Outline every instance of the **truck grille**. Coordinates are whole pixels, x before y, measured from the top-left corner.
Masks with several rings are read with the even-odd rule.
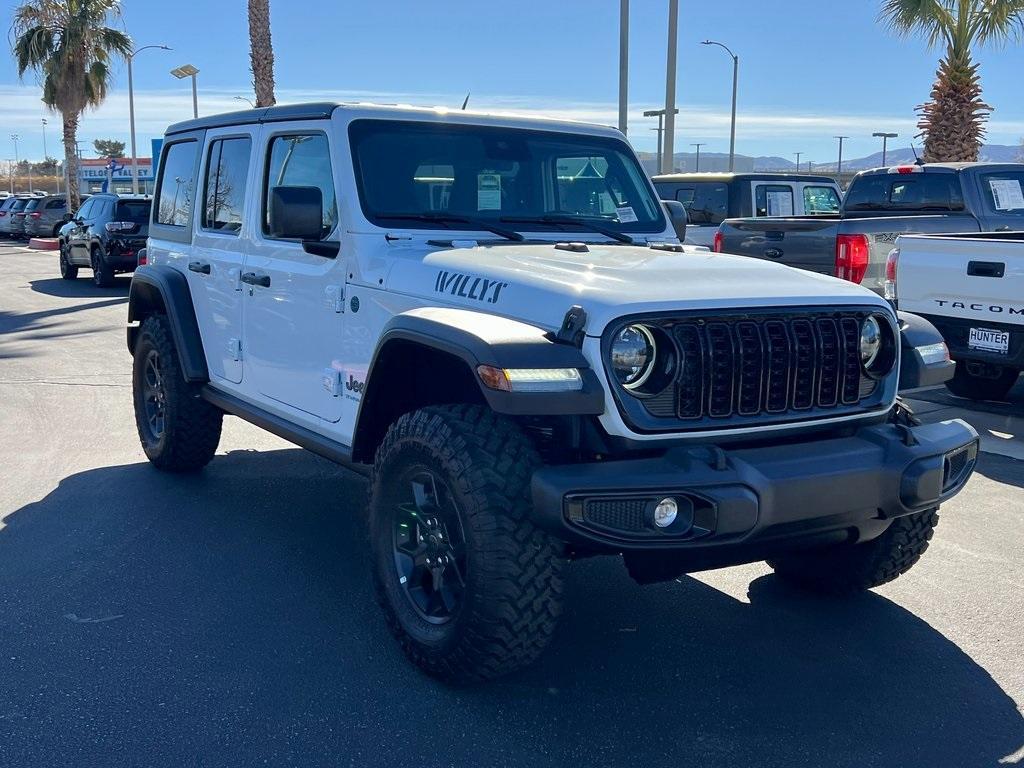
[[[884,394],[879,382],[863,374],[859,357],[860,323],[872,310],[847,309],[772,311],[751,314],[662,318],[642,321],[659,327],[675,342],[677,357],[674,382],[656,396],[637,398],[626,395],[618,397],[628,415],[636,414],[634,426],[663,430],[675,426],[681,429],[719,428],[832,417],[880,406]]]

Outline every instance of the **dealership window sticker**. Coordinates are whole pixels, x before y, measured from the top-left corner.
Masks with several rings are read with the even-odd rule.
[[[499,174],[487,173],[482,173],[477,176],[478,186],[478,196],[477,211],[490,210],[501,210],[501,177]]]
[[[1024,192],[1018,179],[990,179],[989,182],[996,210],[1019,210],[1024,209]]]

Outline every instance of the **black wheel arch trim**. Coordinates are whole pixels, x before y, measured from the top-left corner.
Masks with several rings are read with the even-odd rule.
[[[203,346],[187,279],[183,274],[170,267],[158,265],[145,265],[136,269],[131,282],[128,309],[128,323],[141,323],[147,316],[161,310],[167,317],[186,382],[208,382],[209,376]],[[139,326],[128,325],[127,340],[129,352],[134,352]]]

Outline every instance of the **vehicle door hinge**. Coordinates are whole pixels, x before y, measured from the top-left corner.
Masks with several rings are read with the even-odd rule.
[[[242,352],[241,341],[237,338],[230,338],[228,342],[228,353],[233,361],[241,361]]]
[[[341,372],[333,368],[324,368],[322,375],[322,387],[334,397],[340,396],[342,392],[342,379]]]
[[[345,306],[344,287],[339,285],[330,285],[325,288],[324,294],[325,296],[324,302],[326,307],[330,310],[336,313],[343,313]]]

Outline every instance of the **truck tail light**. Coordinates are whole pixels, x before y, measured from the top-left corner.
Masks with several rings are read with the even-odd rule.
[[[899,248],[895,248],[890,251],[887,258],[885,270],[884,296],[887,300],[895,302],[897,298],[897,277],[898,263],[900,252]]]
[[[716,231],[714,235],[713,244],[713,251],[719,253],[723,252],[724,241],[724,237],[721,231]]]
[[[40,212],[34,212],[30,214],[29,213],[29,217],[33,219],[38,219],[42,216]]]
[[[854,283],[860,284],[865,276],[869,261],[869,244],[867,236],[862,234],[848,235],[837,235],[835,263],[835,276]]]

